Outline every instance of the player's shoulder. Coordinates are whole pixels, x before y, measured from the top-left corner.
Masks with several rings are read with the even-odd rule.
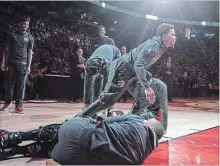
[[[159,49],[160,45],[161,44],[156,41],[151,39],[150,39],[146,41],[142,44],[142,49],[140,50],[146,51],[150,50],[154,50],[155,51]]]
[[[159,47],[160,45],[161,44],[157,41],[152,39],[148,39],[150,40],[147,40],[147,44],[155,47]]]
[[[27,32],[27,35],[31,38],[33,38],[33,35],[29,32]]]
[[[30,40],[34,40],[34,39],[33,35],[29,32],[27,32],[27,36],[28,36]]]

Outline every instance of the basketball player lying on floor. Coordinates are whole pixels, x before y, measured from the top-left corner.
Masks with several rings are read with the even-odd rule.
[[[98,164],[109,165],[115,164],[119,165],[136,164],[142,164],[143,162],[152,152],[158,145],[158,141],[163,137],[164,130],[160,122],[154,119],[150,119],[146,113],[140,116],[130,114],[107,117],[106,119],[99,117],[96,120],[89,117],[85,117],[81,115],[78,115],[67,121],[61,124],[51,124],[38,129],[25,132],[11,132],[4,130],[0,130],[0,159],[2,160],[17,155],[30,155],[33,157],[43,157],[49,158],[62,165],[94,165]],[[27,141],[32,140],[36,142],[23,146],[17,145],[23,141]]]

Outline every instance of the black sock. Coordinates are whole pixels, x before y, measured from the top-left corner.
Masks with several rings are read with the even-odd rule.
[[[39,130],[30,130],[32,131],[24,132],[19,132],[20,135],[22,139],[22,141],[36,140],[37,131]]]

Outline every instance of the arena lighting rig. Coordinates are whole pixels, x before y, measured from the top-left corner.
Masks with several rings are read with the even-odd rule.
[[[155,20],[163,22],[177,23],[180,24],[195,25],[206,26],[219,27],[220,25],[220,23],[218,22],[213,22],[197,21],[181,20],[174,19],[168,18],[163,18],[156,16],[134,12],[111,5],[104,2],[102,2],[94,0],[89,0],[88,2],[92,3],[101,7],[109,9],[115,11],[130,15],[137,17],[144,18],[148,19]]]

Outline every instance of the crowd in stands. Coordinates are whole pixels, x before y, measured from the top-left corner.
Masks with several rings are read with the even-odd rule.
[[[207,85],[210,83],[218,84],[218,78],[219,80],[218,74],[219,70],[218,66],[219,58],[218,60],[219,56],[218,57],[219,52],[217,43],[213,44],[205,45],[192,40],[193,41],[181,41],[177,42],[176,47],[173,49],[169,49],[166,54],[167,55],[156,63],[153,69],[153,71],[154,75],[158,77],[160,76],[160,70],[162,65],[161,64],[165,62],[165,58],[168,56],[172,56],[172,63],[175,67],[174,80],[175,83],[179,83],[179,77],[182,77],[185,72],[187,72],[188,77],[197,77],[200,86],[201,85]],[[207,47],[206,49],[204,48]]]
[[[90,56],[90,40],[94,35],[93,28],[77,21],[75,22],[63,22],[55,19],[49,14],[41,17],[35,16],[31,18],[30,31],[35,40],[34,47],[33,63],[41,63],[45,65],[50,69],[46,71],[48,72],[60,74],[67,74],[70,72],[69,65],[69,56],[71,49],[71,44],[77,41],[82,49],[86,58]],[[198,86],[203,85],[216,88],[219,88],[219,74],[218,61],[219,63],[218,54],[219,54],[218,43],[214,43],[208,44],[194,39],[190,41],[178,41],[175,49],[169,50],[167,51],[166,56],[172,56],[172,63],[175,65],[174,82],[179,83],[183,82],[184,72],[189,79],[196,78],[196,83]],[[18,5],[12,4],[5,6],[0,6],[0,24],[5,26],[0,26],[1,41],[0,42],[3,43],[5,33],[13,29],[13,17],[15,16],[29,14],[30,17],[31,13],[35,11],[35,8],[30,6],[25,6],[27,13],[22,13]],[[165,62],[163,58],[155,64],[152,72],[155,77],[160,77],[160,65]],[[0,53],[4,47],[0,44]],[[110,37],[114,39],[114,35]],[[128,48],[126,49],[130,50],[133,48]],[[116,46],[119,48],[122,46]]]
[[[43,17],[31,17],[30,32],[33,36],[35,40],[33,53],[34,51],[33,62],[40,62],[49,65],[50,71],[54,73],[62,74],[66,74],[70,72],[69,67],[69,54],[71,50],[71,45],[72,41],[78,41],[80,46],[84,51],[85,55],[87,55],[89,50],[90,44],[91,32],[88,31],[93,28],[91,28],[86,25],[81,25],[83,24],[77,21],[73,23],[68,21],[64,22],[57,19],[48,14]],[[17,15],[24,16],[24,13],[19,13],[13,3],[12,6],[8,5],[7,7],[1,6],[1,17],[0,21],[1,25],[5,25],[0,27],[0,33],[3,34],[13,30],[13,13],[17,13]],[[1,51],[3,48],[1,44]]]
[[[52,72],[60,74],[70,73],[69,66],[69,55],[71,48],[71,41],[77,40],[84,51],[84,53],[88,51],[90,46],[89,35],[85,26],[83,26],[79,23],[73,24],[68,24],[62,25],[56,22],[50,22],[50,18],[40,18],[36,23],[35,25],[31,26],[32,34],[34,35],[35,39],[35,46],[34,51],[35,57],[40,57],[39,61],[44,61],[45,64],[45,62],[50,65],[49,66]]]

